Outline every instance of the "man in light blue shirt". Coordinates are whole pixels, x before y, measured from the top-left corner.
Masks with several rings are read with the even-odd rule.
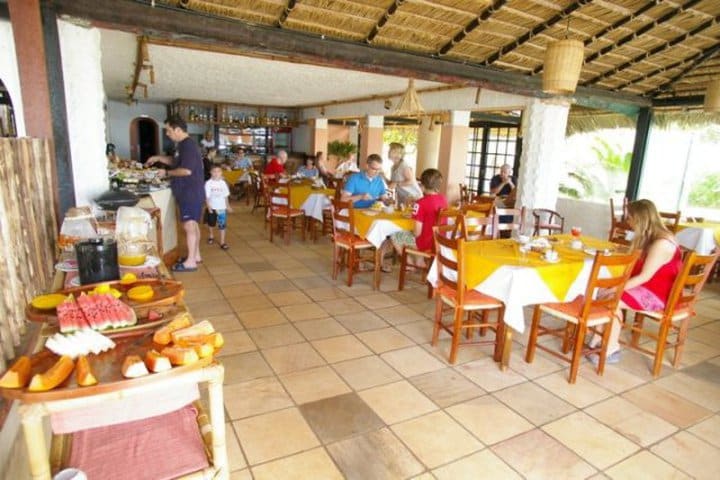
[[[367,159],[367,166],[365,170],[354,174],[350,176],[342,189],[341,201],[352,201],[355,208],[369,208],[374,202],[384,200],[386,196],[386,185],[382,175],[382,158],[376,154],[370,154]]]
[[[245,154],[244,149],[240,148],[237,153],[237,159],[233,163],[232,168],[237,169],[248,170],[253,168],[251,160]]]

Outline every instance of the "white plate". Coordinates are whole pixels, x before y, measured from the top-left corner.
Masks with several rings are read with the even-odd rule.
[[[120,265],[121,268],[141,268],[154,267],[159,265],[161,261],[159,257],[148,255],[144,264],[135,266],[132,266]]]
[[[64,272],[70,272],[77,271],[78,269],[77,261],[75,260],[65,260],[67,261],[60,262],[55,265],[56,270]]]
[[[561,259],[559,257],[553,260],[550,260],[543,257],[543,260],[548,263],[554,264],[560,262]]]
[[[597,252],[597,249],[590,248],[587,248],[583,249],[583,252],[591,256],[595,256]]]

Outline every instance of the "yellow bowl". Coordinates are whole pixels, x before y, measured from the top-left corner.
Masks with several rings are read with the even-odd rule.
[[[66,299],[65,295],[59,294],[47,294],[38,296],[32,299],[31,304],[34,308],[41,310],[50,310],[55,308]]]
[[[125,266],[137,266],[142,265],[146,262],[147,254],[134,254],[132,255],[124,254],[118,256],[118,264]]]

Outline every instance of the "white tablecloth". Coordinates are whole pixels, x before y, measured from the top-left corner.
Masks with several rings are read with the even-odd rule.
[[[687,227],[678,232],[676,236],[680,245],[686,248],[693,250],[702,255],[707,255],[711,253],[713,249],[717,248],[718,246],[715,240],[715,232],[713,228],[701,227]]]
[[[311,193],[302,205],[301,208],[305,213],[305,215],[316,219],[322,222],[323,220],[323,209],[331,207],[331,202],[327,195],[322,193]]]

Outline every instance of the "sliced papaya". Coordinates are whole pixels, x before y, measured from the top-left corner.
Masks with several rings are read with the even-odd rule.
[[[176,330],[178,330],[190,326],[191,322],[189,316],[185,313],[184,313],[156,331],[153,336],[153,341],[160,345],[166,345],[170,343],[172,339],[170,334]]]
[[[65,301],[65,296],[61,294],[47,294],[45,295],[41,295],[34,297],[31,301],[31,305],[35,308],[42,310],[51,310],[57,307],[61,303]]]
[[[36,392],[47,391],[56,387],[65,381],[73,371],[74,363],[72,359],[68,356],[63,355],[58,359],[56,363],[45,372],[34,375],[31,380],[27,391]]]
[[[154,350],[151,350],[147,352],[145,359],[145,364],[149,370],[156,373],[169,370],[173,367],[172,366],[169,358],[161,354]]]
[[[150,374],[145,365],[143,361],[139,356],[135,355],[128,355],[125,359],[122,366],[122,374],[127,378],[135,378]]]
[[[21,356],[5,373],[0,380],[0,387],[5,388],[24,388],[30,379],[31,373],[31,362],[29,357],[25,356]]]
[[[186,365],[199,361],[199,356],[193,347],[165,347],[160,353],[164,356],[168,357],[170,361],[173,365]]]
[[[76,365],[76,380],[78,385],[83,386],[90,386],[99,383],[93,373],[88,360],[86,356],[83,355],[78,358]]]
[[[132,287],[127,293],[128,299],[135,301],[148,301],[154,297],[155,293],[152,287],[148,285],[139,285],[141,286]]]
[[[182,339],[198,337],[209,335],[215,332],[214,328],[210,322],[206,320],[204,320],[196,324],[171,332],[171,340],[175,343],[182,340]]]

